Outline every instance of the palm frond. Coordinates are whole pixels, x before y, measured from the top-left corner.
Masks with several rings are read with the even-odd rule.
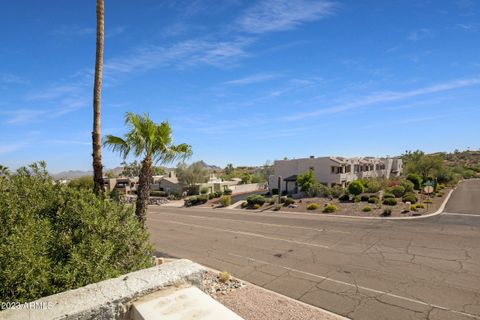
[[[103,142],[103,146],[108,148],[115,152],[119,152],[123,158],[127,157],[130,151],[130,145],[123,139],[119,137],[112,135],[108,135],[104,137]]]

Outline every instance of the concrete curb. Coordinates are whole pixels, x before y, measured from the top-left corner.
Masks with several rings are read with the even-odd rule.
[[[158,290],[171,286],[186,284],[191,284],[202,287],[203,274],[207,271],[204,267],[189,260],[183,259],[162,265],[126,274],[116,278],[106,280],[76,289],[41,298],[28,304],[25,308],[17,309],[11,309],[0,312],[0,319],[19,320],[32,319],[36,320],[59,319],[127,319],[131,303],[138,298]]]

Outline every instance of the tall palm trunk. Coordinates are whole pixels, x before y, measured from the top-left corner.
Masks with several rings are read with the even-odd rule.
[[[145,224],[147,208],[150,190],[151,181],[152,177],[152,158],[147,156],[142,162],[142,165],[139,179],[139,183],[137,191],[137,197],[136,208],[135,212],[137,217],[144,227]]]
[[[93,154],[92,152],[93,160],[94,182],[94,194],[101,195],[104,191],[103,168],[101,158],[101,128],[100,124],[101,106],[101,98],[102,76],[103,62],[104,40],[104,0],[96,0],[96,51],[95,74],[94,84],[93,103],[94,114],[93,121],[92,142]]]

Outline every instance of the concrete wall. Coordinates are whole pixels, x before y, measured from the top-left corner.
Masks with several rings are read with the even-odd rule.
[[[188,283],[201,287],[204,274],[206,271],[202,266],[185,259],[134,272],[76,289],[45,297],[32,302],[32,306],[44,306],[44,309],[32,309],[6,310],[0,312],[0,319],[18,320],[33,319],[37,320],[66,319],[90,320],[117,319],[130,319],[130,305],[134,300],[145,295],[167,287]]]
[[[248,192],[264,189],[265,185],[266,184],[260,184],[254,183],[256,184],[242,184],[229,186],[229,187],[232,191],[232,194]]]

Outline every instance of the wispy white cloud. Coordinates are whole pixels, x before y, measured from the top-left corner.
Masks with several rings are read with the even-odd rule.
[[[248,55],[245,49],[251,42],[251,39],[242,37],[227,41],[215,40],[187,40],[168,47],[160,46],[149,46],[137,49],[129,55],[108,60],[104,63],[104,73],[106,78],[110,77],[114,78],[119,75],[150,70],[160,67],[174,65],[178,67],[192,66],[199,64],[207,64],[217,66],[224,66],[230,64],[240,58]]]
[[[334,2],[319,0],[263,0],[258,2],[246,11],[239,19],[237,23],[243,31],[256,34],[268,32],[280,31],[292,29],[304,23],[318,20],[332,14],[335,10],[337,6]]]
[[[256,83],[263,82],[275,79],[279,77],[279,75],[277,74],[262,73],[258,73],[256,74],[250,75],[245,77],[227,81],[223,83],[229,85],[247,85]]]
[[[418,41],[424,39],[431,38],[433,35],[432,31],[426,28],[421,28],[421,29],[411,32],[408,36],[408,40],[413,41]]]
[[[442,92],[465,87],[477,85],[480,85],[480,78],[476,77],[475,78],[461,79],[434,85],[406,91],[400,91],[396,92],[388,91],[374,94],[348,102],[331,107],[321,109],[311,112],[306,112],[290,115],[282,118],[281,121],[295,121],[307,118],[320,116],[326,114],[333,114],[380,103],[398,101],[418,96]]]
[[[10,143],[4,142],[0,144],[0,154],[6,154],[11,153],[17,150],[22,148],[25,145],[22,143]]]
[[[12,74],[8,73],[0,73],[0,83],[7,84],[14,84],[27,85],[31,82],[17,75]]]

